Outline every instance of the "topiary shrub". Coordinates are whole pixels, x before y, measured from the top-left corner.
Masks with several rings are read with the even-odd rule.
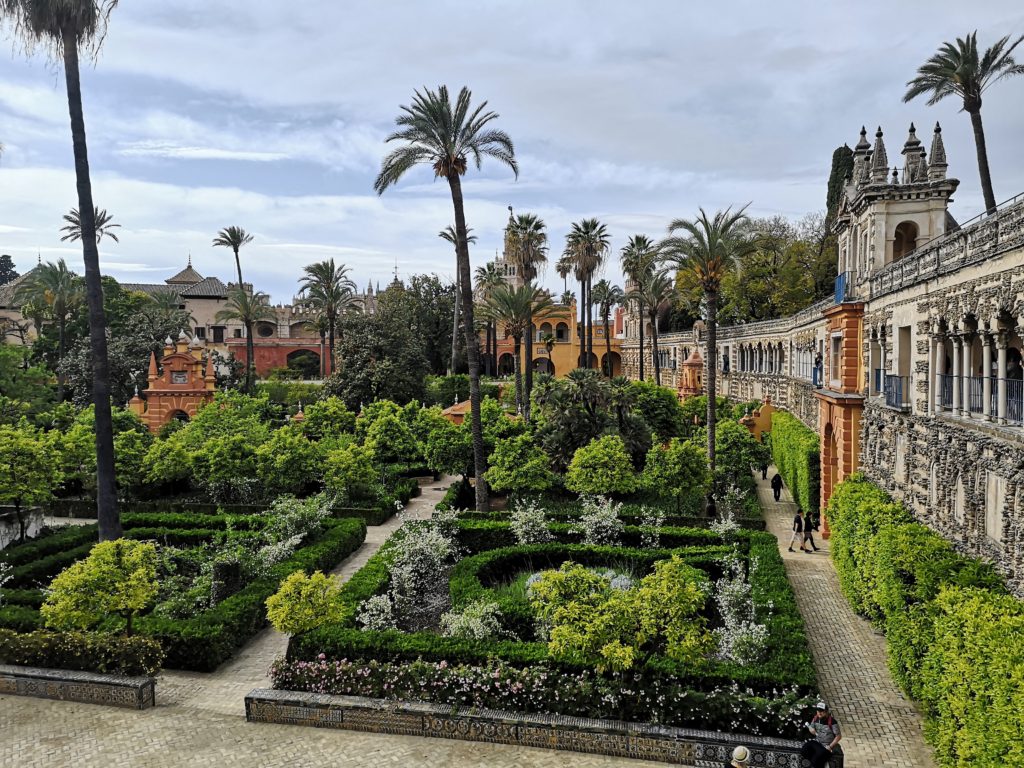
[[[791,414],[781,411],[772,413],[771,444],[772,459],[801,511],[813,515],[819,512],[820,492],[820,447],[817,433],[807,427]]]
[[[615,494],[622,495],[632,493],[640,486],[639,478],[633,469],[630,457],[621,438],[615,435],[607,435],[592,441],[575,452],[565,477],[565,487],[578,493],[600,495]]]
[[[490,467],[484,476],[492,489],[498,492],[511,491],[526,493],[539,493],[551,489],[555,484],[555,477],[551,469],[551,460],[532,436],[523,434],[495,441],[495,449],[490,458]]]
[[[277,592],[266,600],[267,618],[275,629],[285,634],[296,635],[341,619],[343,610],[336,580],[319,570],[310,575],[297,571],[284,580]]]

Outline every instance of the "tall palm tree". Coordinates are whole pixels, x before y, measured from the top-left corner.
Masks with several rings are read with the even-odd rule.
[[[567,236],[565,254],[571,258],[576,278],[580,282],[581,290],[580,302],[584,311],[584,336],[582,346],[583,367],[589,368],[593,357],[592,313],[591,288],[593,276],[602,264],[609,248],[609,237],[606,227],[595,218],[573,223]]]
[[[575,300],[575,295],[573,291],[566,290],[559,296],[559,303],[565,306],[570,306]]]
[[[646,235],[638,234],[631,237],[621,251],[620,258],[624,274],[634,285],[653,272],[656,253],[655,245]],[[639,380],[644,380],[644,364],[645,360],[644,343],[645,307],[642,302],[642,296],[630,290],[630,298],[629,302],[635,309],[640,320],[639,325]]]
[[[453,321],[451,357],[449,368],[449,376],[455,373],[457,361],[457,345],[461,298],[459,287],[459,276],[456,272],[455,289],[455,303]],[[437,235],[452,244],[458,258],[457,241],[457,236],[454,226],[449,225]],[[467,228],[467,243],[472,244],[477,243],[477,236],[469,234],[473,228]],[[489,343],[489,336],[486,341]]]
[[[300,281],[300,296],[306,304],[326,318],[328,325],[328,354],[329,360],[328,375],[335,371],[335,336],[339,320],[346,307],[354,301],[356,287],[353,281],[347,276],[349,269],[345,264],[337,264],[331,259],[304,266],[304,276]]]
[[[564,254],[555,262],[555,269],[559,276],[563,278],[563,291],[568,292],[567,279],[568,275],[573,273],[573,261],[570,255]]]
[[[603,372],[610,378],[612,374],[610,334],[610,321],[611,311],[614,307],[624,303],[625,295],[621,287],[610,283],[607,279],[603,279],[593,286],[592,302],[598,307],[599,316],[603,326],[606,345],[606,356],[607,370]]]
[[[329,327],[329,322],[325,315],[321,313],[306,323],[307,328],[318,335],[320,340],[320,375],[321,379],[325,379],[327,375],[326,370],[326,338]]]
[[[234,322],[240,322],[248,329],[252,328],[258,321],[270,321],[276,319],[276,315],[269,303],[269,296],[262,292],[251,292],[240,286],[229,286],[227,293],[227,298],[224,308],[216,313],[215,321],[219,323]],[[253,372],[251,336],[247,345],[247,380],[249,380]]]
[[[903,98],[905,103],[921,95],[930,94],[927,104],[932,105],[949,96],[961,97],[963,110],[970,115],[974,134],[980,176],[987,212],[992,213],[996,208],[996,201],[992,185],[981,113],[983,93],[996,82],[1008,76],[1024,74],[1024,65],[1016,63],[1012,56],[1014,50],[1024,39],[1023,34],[1010,44],[1010,35],[1003,37],[979,56],[976,31],[963,38],[957,38],[955,44],[946,42],[941,45],[937,53],[918,69],[917,76],[907,82],[908,88]]]
[[[482,313],[487,317],[501,323],[507,335],[512,336],[514,343],[515,385],[517,410],[527,421],[529,417],[529,404],[524,392],[521,367],[521,353],[523,336],[529,333],[533,315],[551,311],[555,306],[548,292],[538,288],[531,282],[517,288],[513,288],[506,284],[499,286],[489,295],[481,309]]]
[[[80,76],[79,58],[82,51],[88,57],[97,55],[105,36],[110,15],[117,4],[117,0],[0,0],[0,22],[6,22],[27,49],[41,47],[63,60],[75,164],[78,210],[83,213],[80,223],[88,312],[95,412],[95,435],[97,470],[97,516],[100,541],[119,538],[122,533],[117,501],[110,394],[110,377],[101,275],[96,237],[95,213],[90,176]]]
[[[245,285],[240,264],[240,249],[253,241],[253,236],[240,227],[232,226],[220,230],[213,240],[213,246],[230,248],[234,255],[238,280],[238,288],[244,290]],[[246,393],[251,393],[253,382],[253,363],[254,355],[253,326],[246,324],[245,328],[246,338],[246,371],[244,383],[244,389]]]
[[[113,217],[105,209],[101,209],[97,206],[94,210],[95,229],[97,245],[105,236],[119,243],[119,237],[111,230],[121,228],[120,224],[113,223]],[[81,240],[82,224],[78,208],[72,208],[69,214],[64,214],[63,219],[67,222],[65,226],[61,227],[61,231],[67,233],[61,237],[61,242]]]
[[[726,274],[755,249],[754,242],[744,235],[744,228],[748,221],[745,206],[737,211],[727,208],[711,217],[701,208],[698,216],[692,220],[676,219],[671,222],[668,229],[669,236],[658,244],[659,259],[681,271],[688,271],[704,293],[707,329],[707,414],[706,418],[709,468],[712,478],[715,472],[717,317],[719,295],[722,281]],[[712,505],[714,492],[713,488],[708,497],[708,507]]]
[[[545,224],[539,217],[531,213],[526,213],[513,217],[510,206],[510,218],[506,231],[505,244],[506,256],[511,258],[524,282],[531,283],[537,279],[540,267],[547,261],[548,241]],[[527,405],[524,414],[529,422],[529,405],[533,384],[533,352],[534,334],[532,316],[527,326],[526,342],[525,401]]]
[[[476,268],[475,272],[476,284],[476,290],[484,300],[497,287],[506,283],[504,276],[493,261]],[[485,328],[485,339],[486,373],[491,376],[496,375],[497,351],[498,342],[496,324],[491,320],[487,318]]]
[[[513,142],[505,132],[488,126],[499,116],[494,112],[485,110],[487,102],[471,108],[472,95],[468,88],[462,87],[453,105],[446,86],[441,85],[436,92],[426,88],[416,92],[411,105],[402,107],[402,114],[395,119],[399,129],[387,137],[386,142],[399,141],[403,144],[385,157],[374,187],[378,194],[393,186],[413,167],[420,164],[430,164],[436,177],[444,177],[448,182],[454,207],[458,272],[462,298],[469,373],[474,463],[476,479],[476,507],[481,511],[487,510],[487,489],[483,474],[487,471],[480,415],[480,371],[478,341],[475,328],[470,264],[461,177],[465,174],[470,157],[480,169],[483,157],[491,157],[508,166],[518,178],[518,166],[515,159]]]
[[[73,316],[80,306],[84,297],[82,279],[69,270],[64,260],[60,259],[57,263],[48,262],[39,265],[27,275],[18,286],[15,292],[15,301],[20,305],[43,308],[44,316],[56,324],[58,332],[57,385],[57,401],[63,401],[65,379],[61,364],[65,356],[67,348],[67,323]]]
[[[645,308],[646,317],[642,313],[640,319],[642,326],[649,320],[651,325],[651,339],[652,355],[656,385],[661,385],[661,371],[659,347],[659,319],[663,310],[676,294],[673,278],[662,271],[658,271],[640,275],[638,280],[633,284],[630,293],[634,303]]]

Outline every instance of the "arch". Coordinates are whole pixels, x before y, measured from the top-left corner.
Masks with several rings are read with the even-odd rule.
[[[513,354],[505,352],[500,355],[498,361],[498,376],[509,376],[514,374],[515,370],[515,358]]]
[[[168,422],[173,421],[177,421],[183,423],[187,423],[191,420],[189,414],[183,410],[178,409],[171,412],[168,417]]]
[[[613,352],[602,355],[601,365],[602,371],[605,376],[617,376],[621,374],[622,370],[621,357],[618,352]]]
[[[559,322],[555,327],[555,334],[556,342],[569,342],[569,325],[564,322]]]
[[[276,335],[277,330],[276,325],[268,322],[260,322],[256,324],[255,332],[257,336],[263,338],[269,338]]]
[[[542,339],[545,335],[552,334],[553,336],[553,328],[550,322],[546,321],[540,324],[538,339]]]
[[[286,367],[291,370],[297,371],[303,379],[316,379],[320,378],[321,372],[321,358],[318,353],[307,349],[300,349],[289,353],[286,357]]]
[[[303,338],[318,337],[318,334],[312,329],[308,323],[304,322],[297,322],[291,324],[289,327],[289,338]]]
[[[555,368],[551,360],[546,357],[534,358],[533,368],[535,372],[548,374],[554,376],[555,374]]]
[[[904,221],[897,225],[894,236],[892,261],[897,261],[916,249],[919,229],[917,224],[911,221]]]
[[[589,354],[589,366],[587,363],[588,357],[587,353],[581,352],[578,358],[578,367],[583,368],[589,368],[593,369],[597,368],[598,362],[596,354],[592,353]]]

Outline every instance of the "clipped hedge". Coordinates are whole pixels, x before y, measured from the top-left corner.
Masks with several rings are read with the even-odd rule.
[[[153,676],[159,671],[163,657],[160,644],[152,638],[138,636],[126,637],[96,633],[35,631],[22,634],[6,629],[0,629],[0,662],[15,665],[136,676]]]
[[[1024,699],[1024,603],[1009,595],[992,565],[958,554],[949,543],[926,527],[912,521],[910,514],[878,487],[858,475],[838,485],[827,508],[833,533],[832,550],[842,589],[854,607],[886,631],[890,671],[905,692],[922,704],[926,717],[925,732],[942,766],[993,768],[1024,761],[1024,727],[1019,715]]]
[[[813,515],[819,513],[820,499],[820,448],[818,435],[789,413],[777,411],[772,414],[770,443],[773,461],[801,511]]]

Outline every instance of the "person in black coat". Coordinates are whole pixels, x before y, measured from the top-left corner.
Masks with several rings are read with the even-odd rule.
[[[793,542],[799,542],[801,551],[805,551],[803,540],[803,518],[797,509],[792,524],[792,531],[793,531],[790,542],[789,541],[788,551],[793,552]]]
[[[811,550],[805,548],[809,544],[813,551],[818,551],[819,548],[814,544],[813,535],[814,523],[811,514],[808,512],[804,517],[803,521],[804,537],[802,549],[809,554]]]
[[[780,474],[776,473],[771,480],[771,486],[773,493],[774,499],[776,502],[780,501],[781,493],[783,486],[783,481]]]

